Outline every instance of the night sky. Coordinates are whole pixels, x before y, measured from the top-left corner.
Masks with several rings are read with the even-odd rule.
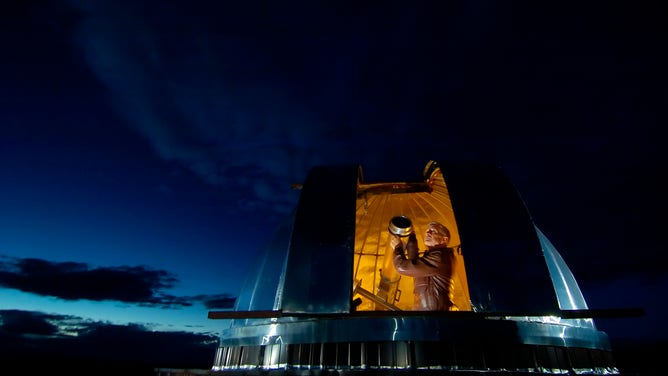
[[[145,361],[167,367],[211,367],[221,323],[207,318],[208,310],[231,308],[253,263],[277,226],[294,210],[300,193],[290,185],[304,180],[311,166],[358,163],[367,182],[418,178],[428,160],[479,161],[500,166],[518,188],[534,220],[559,251],[577,279],[590,308],[644,308],[645,316],[595,321],[611,337],[613,348],[638,343],[665,343],[668,337],[667,308],[668,271],[663,261],[667,154],[662,130],[668,96],[666,10],[658,2],[594,3],[496,1],[438,2],[360,1],[350,2],[74,1],[9,1],[0,6],[0,351],[7,357],[37,352],[63,358],[80,356],[96,360]]]

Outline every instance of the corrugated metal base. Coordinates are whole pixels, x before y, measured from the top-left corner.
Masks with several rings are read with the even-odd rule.
[[[567,375],[577,375],[572,373],[544,373],[513,371],[491,371],[469,370],[388,370],[369,369],[365,370],[268,370],[244,370],[211,372],[212,376],[220,375],[231,376],[330,376],[343,376],[372,375],[407,376],[418,375],[422,376],[441,375],[464,376],[519,376],[552,375],[558,374]],[[638,376],[636,375],[622,375],[615,373],[607,375],[626,376]],[[584,373],[582,375],[597,375],[599,374]]]
[[[454,345],[446,342],[406,341],[386,341],[380,342],[289,344],[281,344],[254,346],[231,346],[218,348],[212,372],[216,373],[240,375],[271,374],[311,375],[316,374],[424,374],[478,374],[493,375],[560,374],[619,375],[610,351],[595,349],[521,344],[501,346],[474,343]]]

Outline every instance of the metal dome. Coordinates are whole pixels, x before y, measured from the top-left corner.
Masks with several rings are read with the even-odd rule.
[[[253,273],[249,277],[232,312],[210,312],[209,318],[225,319],[212,371],[229,374],[259,374],[266,372],[297,374],[330,371],[359,374],[379,369],[408,374],[434,371],[539,374],[617,374],[607,335],[596,328],[584,298],[570,270],[551,242],[535,225],[518,193],[499,168],[472,164],[441,164],[431,160],[424,169],[422,182],[364,182],[361,166],[323,166],[312,169],[303,185],[298,205],[293,215],[278,229]],[[450,243],[456,258],[453,276],[455,311],[413,311],[412,278],[399,275],[392,265],[388,221],[399,214],[410,219],[419,243],[430,221],[442,222],[451,232]]]

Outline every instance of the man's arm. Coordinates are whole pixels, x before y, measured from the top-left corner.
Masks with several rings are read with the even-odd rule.
[[[414,261],[406,259],[402,252],[399,254],[395,248],[394,258],[393,259],[394,266],[398,273],[408,276],[415,277],[424,277],[442,273],[443,262],[441,259],[441,250],[432,251]]]

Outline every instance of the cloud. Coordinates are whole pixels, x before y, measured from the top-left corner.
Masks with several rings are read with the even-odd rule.
[[[58,333],[58,326],[49,321],[57,316],[37,312],[14,310],[4,310],[0,312],[1,333],[5,335],[34,335],[49,336]]]
[[[283,214],[291,211],[297,199],[288,186],[302,181],[313,165],[353,163],[382,164],[406,143],[406,129],[417,134],[431,126],[422,121],[424,106],[422,98],[439,86],[439,99],[459,77],[446,69],[443,54],[432,50],[433,42],[445,51],[471,48],[425,29],[414,30],[415,23],[452,21],[454,35],[467,34],[467,41],[474,41],[489,28],[480,24],[490,20],[484,9],[490,5],[483,1],[472,5],[457,17],[447,9],[435,9],[442,14],[437,19],[418,15],[420,8],[411,6],[348,4],[345,11],[338,6],[273,4],[210,3],[191,5],[185,10],[176,5],[148,2],[137,4],[106,1],[72,1],[73,6],[83,15],[73,41],[97,79],[107,88],[112,102],[129,126],[148,139],[158,156],[186,167],[205,181],[228,191],[242,190],[244,201],[237,207],[247,211],[271,209]],[[463,67],[467,55],[450,51],[448,63]],[[417,165],[418,171],[429,159],[420,152]],[[449,79],[448,85],[438,84],[445,78]]]
[[[86,320],[76,316],[51,314],[40,312],[16,310],[0,310],[0,359],[5,364],[25,366],[29,363],[32,371],[43,369],[53,370],[62,368],[67,370],[93,372],[89,367],[93,365],[113,368],[120,365],[142,366],[151,371],[153,367],[196,368],[210,368],[217,343],[217,338],[211,335],[183,332],[158,332],[137,324],[117,325],[96,321]]]
[[[236,301],[236,297],[233,297],[227,294],[220,294],[218,295],[210,295],[193,297],[192,300],[201,300],[206,308],[207,309],[229,309],[233,308]]]
[[[276,56],[261,46],[269,42],[266,35],[251,31],[248,26],[236,25],[240,32],[221,33],[211,29],[222,20],[206,15],[206,9],[194,9],[193,19],[179,19],[179,14],[163,11],[148,18],[143,17],[141,7],[129,4],[74,2],[85,15],[76,38],[79,47],[96,77],[108,88],[114,105],[132,128],[148,139],[159,156],[185,166],[206,182],[231,190],[244,189],[258,204],[245,205],[245,209],[268,206],[281,212],[288,212],[296,200],[290,192],[289,183],[300,179],[313,159],[316,146],[322,139],[320,127],[327,126],[310,117],[308,107],[299,101],[271,75],[275,72]],[[178,34],[171,31],[173,26],[179,29]],[[275,187],[269,193],[265,186]],[[228,9],[233,12],[244,10]]]
[[[192,306],[193,302],[197,301],[220,308],[225,308],[234,302],[234,298],[227,295],[202,295],[195,297],[180,297],[168,294],[163,291],[174,286],[178,281],[174,275],[164,270],[158,270],[142,266],[92,267],[84,263],[72,262],[55,262],[32,258],[22,258],[0,257],[0,286],[25,292],[54,297],[65,300],[117,301],[125,303],[172,308]]]

